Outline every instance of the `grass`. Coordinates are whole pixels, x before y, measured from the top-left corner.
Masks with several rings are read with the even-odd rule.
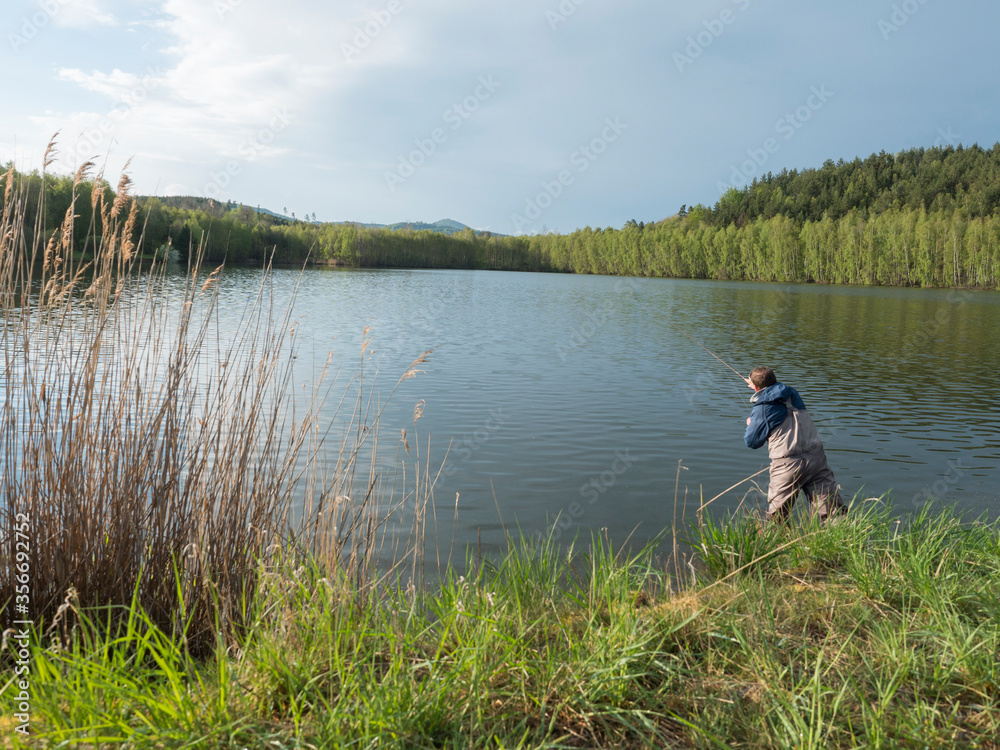
[[[139,263],[143,240],[126,175],[111,194],[100,175],[88,183],[89,162],[75,176],[73,201],[60,227],[26,226],[28,206],[36,202],[43,217],[46,195],[31,196],[12,169],[0,179],[0,313],[2,321],[0,428],[0,544],[11,549],[20,541],[24,560],[0,557],[0,603],[30,602],[30,615],[40,625],[51,622],[71,591],[76,613],[100,606],[124,613],[135,603],[165,633],[183,633],[191,649],[212,649],[219,631],[229,644],[249,622],[248,603],[254,600],[261,568],[273,550],[291,544],[308,550],[331,567],[345,570],[363,593],[385,541],[384,530],[405,505],[418,519],[427,496],[422,473],[416,486],[382,480],[376,460],[381,403],[360,374],[344,386],[333,421],[350,423],[336,434],[318,418],[336,380],[333,362],[313,376],[311,389],[302,398],[290,396],[295,328],[290,317],[293,300],[274,300],[265,272],[256,298],[247,301],[237,336],[222,341],[216,329],[219,290],[226,280],[221,267],[209,272],[196,262],[184,273]],[[76,236],[74,208],[89,200],[97,218],[85,237]],[[81,247],[91,260],[82,263],[73,251]],[[416,374],[422,355],[400,380]]]
[[[352,581],[308,556],[288,553],[267,565],[250,608],[253,619],[235,647],[220,638],[209,656],[196,657],[181,639],[169,637],[136,604],[125,618],[80,611],[73,628],[36,640],[33,651],[33,729],[37,746],[178,747],[483,747],[703,747],[796,748],[1000,747],[1000,527],[963,521],[947,509],[926,509],[902,523],[881,503],[866,503],[836,526],[784,530],[772,542],[783,551],[736,573],[702,569],[698,582],[675,589],[650,548],[627,554],[598,537],[579,550],[524,539],[512,540],[507,556],[493,563],[468,559],[469,577],[450,576],[434,588],[418,589],[405,580],[383,581],[370,599],[355,597]],[[711,553],[722,554],[711,536],[704,541]]]
[[[403,477],[383,477],[377,457],[381,408],[361,376],[348,383],[339,402],[351,427],[334,437],[316,417],[333,386],[322,378],[303,404],[286,400],[294,328],[263,282],[238,341],[212,344],[212,320],[222,274],[194,267],[181,277],[136,268],[134,214],[124,178],[112,203],[97,178],[88,192],[84,167],[76,183],[101,220],[85,241],[93,261],[74,260],[72,209],[61,227],[24,227],[25,196],[7,175],[0,226],[0,294],[4,323],[0,531],[0,596],[9,625],[19,596],[30,602],[29,674],[18,673],[19,642],[6,630],[0,654],[0,735],[7,746],[161,748],[552,748],[585,747],[897,748],[952,747],[1000,749],[1000,525],[965,521],[946,508],[928,507],[902,520],[881,502],[856,502],[848,518],[823,528],[810,521],[762,532],[747,517],[699,514],[685,534],[697,560],[682,559],[676,543],[670,566],[651,547],[628,551],[599,536],[566,549],[550,539],[512,538],[502,559],[467,558],[464,577],[448,571],[437,585],[421,585],[421,552],[434,473],[415,435],[416,464],[401,463]],[[409,546],[389,551],[398,564],[381,569],[389,526],[411,523]],[[30,681],[30,736],[17,733],[20,683]],[[8,554],[23,533],[26,517],[29,552]],[[399,379],[416,375],[423,355]]]

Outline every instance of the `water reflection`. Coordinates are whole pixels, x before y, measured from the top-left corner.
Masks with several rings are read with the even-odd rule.
[[[880,495],[892,489],[896,503],[913,505],[927,486],[951,477],[944,497],[976,513],[996,506],[1000,380],[989,360],[1000,321],[1000,296],[990,293],[700,282],[596,277],[438,271],[323,271],[309,272],[300,291],[303,333],[316,353],[332,347],[348,363],[362,324],[372,327],[383,373],[397,373],[421,350],[436,347],[426,374],[402,388],[390,417],[406,424],[413,400],[427,400],[421,428],[442,452],[450,440],[466,444],[498,409],[509,415],[501,427],[463,453],[449,455],[449,474],[439,487],[438,501],[449,518],[459,491],[459,533],[469,539],[502,523],[529,531],[548,528],[557,514],[576,511],[572,526],[583,534],[605,527],[625,536],[638,526],[652,534],[672,522],[677,462],[684,462],[679,498],[709,497],[767,465],[766,454],[747,450],[741,441],[749,393],[742,382],[674,328],[678,325],[742,372],[765,362],[802,393],[823,432],[834,469],[847,494]],[[590,478],[607,470],[618,451],[627,451],[636,459],[593,503],[585,490]],[[746,495],[743,487],[717,504],[735,507]]]
[[[750,393],[743,382],[676,329],[680,327],[742,373],[765,363],[800,391],[822,432],[833,469],[847,496],[891,494],[904,509],[936,494],[975,514],[997,508],[1000,482],[1000,373],[994,356],[1000,324],[1000,295],[993,293],[684,281],[491,272],[322,270],[275,272],[265,291],[279,301],[298,293],[294,314],[297,360],[290,388],[303,399],[330,353],[344,389],[360,371],[383,399],[421,351],[435,349],[419,377],[402,383],[383,414],[379,469],[388,478],[401,461],[412,472],[417,462],[395,443],[405,427],[411,447],[420,438],[421,458],[444,467],[434,496],[438,535],[450,542],[457,501],[456,542],[501,546],[503,529],[528,533],[550,529],[557,516],[572,521],[564,536],[607,528],[614,539],[646,540],[674,522],[676,501],[681,515],[767,465],[766,451],[748,451],[742,440]],[[218,323],[207,331],[205,373],[217,353],[246,329],[246,309],[261,290],[259,270],[227,269],[221,279]],[[714,505],[721,510],[760,500],[752,482],[728,494]],[[336,438],[343,415],[333,416],[340,394],[335,388],[326,417]],[[373,338],[363,355],[360,345],[365,327]],[[424,400],[423,417],[414,426],[413,408]]]

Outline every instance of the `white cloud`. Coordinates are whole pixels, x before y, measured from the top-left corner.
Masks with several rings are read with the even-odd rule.
[[[237,159],[243,164],[280,157],[298,158],[313,163],[326,146],[307,139],[317,138],[317,124],[352,118],[346,94],[368,86],[371,72],[380,75],[425,56],[427,28],[412,0],[371,0],[324,7],[307,0],[291,0],[275,5],[248,0],[52,0],[60,3],[59,22],[62,27],[108,26],[97,71],[68,66],[58,69],[57,79],[96,96],[91,110],[57,111],[27,117],[37,133],[61,131],[62,169],[71,171],[84,160],[113,153],[112,163],[131,156],[157,170],[167,164],[171,185],[193,183],[195,193],[220,166]],[[154,43],[143,46],[142,67],[152,58],[160,67],[142,69],[131,53],[136,45],[124,38],[118,55],[114,34],[146,33]],[[365,45],[360,54],[345,60],[342,44]]]
[[[252,160],[287,153],[293,142],[287,128],[302,117],[333,87],[326,44],[318,44],[317,29],[303,24],[301,38],[280,33],[290,18],[305,16],[286,6],[273,7],[230,0],[165,0],[159,16],[150,22],[169,36],[173,45],[162,51],[173,60],[163,64],[163,69],[95,71],[88,73],[75,68],[61,68],[57,77],[118,104],[90,112],[37,116],[30,119],[41,129],[62,129],[64,139],[74,141],[68,150],[85,159],[114,145],[130,154],[151,153],[179,154],[195,165],[230,158]],[[82,133],[82,147],[76,139]]]
[[[117,17],[99,0],[54,0],[60,7],[53,15],[53,21],[58,26],[66,28],[80,28],[84,29],[96,26],[118,26],[120,23]]]
[[[126,99],[138,87],[150,85],[150,75],[143,77],[130,73],[126,73],[116,68],[109,74],[96,71],[91,74],[87,74],[78,69],[63,68],[59,70],[58,76],[60,80],[76,83],[85,89],[99,93],[115,101]]]

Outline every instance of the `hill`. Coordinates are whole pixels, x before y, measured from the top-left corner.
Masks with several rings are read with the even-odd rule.
[[[227,212],[245,209],[285,222],[302,221],[311,224],[358,225],[369,229],[407,230],[437,232],[448,235],[471,229],[466,225],[451,219],[444,219],[431,223],[416,221],[399,222],[392,224],[383,224],[347,221],[339,222],[323,222],[305,218],[299,219],[259,206],[249,206],[233,201],[217,201],[211,198],[192,196],[156,196],[155,198],[163,207],[188,211],[201,211],[212,216],[220,216]],[[141,203],[151,200],[152,196],[137,196]]]
[[[427,231],[438,232],[449,235],[470,229],[470,227],[450,219],[443,219],[431,224],[420,222],[405,222],[388,225],[384,227],[390,230],[399,230],[408,229],[416,231]]]
[[[769,174],[745,187],[728,189],[713,207],[698,205],[657,222],[628,221],[622,229],[588,227],[564,235],[505,236],[476,232],[453,220],[399,223],[386,227],[291,220],[273,211],[194,197],[143,198],[138,201],[135,240],[152,249],[170,245],[183,255],[199,247],[209,262],[261,264],[267,260],[292,264],[309,262],[362,267],[503,269],[636,276],[899,286],[1000,288],[1000,144],[987,150],[975,145],[876,154],[849,162],[828,160],[820,167]],[[55,231],[64,221],[73,193],[86,194],[90,187],[73,185],[73,177],[18,175],[10,164],[10,179],[26,188],[48,182],[40,225]],[[89,202],[78,202],[73,212],[75,245],[83,253],[92,221]],[[27,225],[33,227],[38,204],[27,202]]]
[[[781,215],[799,223],[820,221],[825,217],[836,220],[853,211],[865,218],[872,218],[891,210],[961,211],[967,218],[980,218],[992,215],[1000,208],[1000,143],[987,150],[977,145],[909,150],[894,154],[883,152],[849,162],[828,160],[821,167],[770,173],[741,189],[731,187],[702,218],[713,226],[742,225],[759,217],[768,219]]]

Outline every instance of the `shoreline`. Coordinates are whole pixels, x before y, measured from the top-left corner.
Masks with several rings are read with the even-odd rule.
[[[594,273],[552,269],[534,270],[520,269],[438,266],[357,265],[335,259],[307,260],[301,262],[283,261],[272,261],[270,267],[283,269],[320,268],[337,268],[345,270],[428,271],[473,271],[603,277],[618,279],[637,279],[746,284],[763,284],[841,288],[876,289],[910,289],[934,291],[978,292],[999,292],[1000,287],[980,286],[941,286],[910,284],[901,285],[844,283],[809,280],[800,281],[765,279],[728,279],[683,276],[638,276],[623,274]],[[234,267],[263,269],[267,266],[259,261],[233,263]]]
[[[813,746],[843,748],[880,742],[994,749],[1000,732],[1000,622],[995,582],[1000,573],[1000,526],[965,525],[952,511],[924,509],[901,526],[878,503],[856,506],[846,521],[823,529],[811,525],[759,535],[737,517],[696,529],[706,552],[706,569],[676,592],[646,551],[623,557],[598,537],[569,557],[547,544],[513,539],[507,555],[465,577],[450,576],[427,592],[390,579],[365,593],[312,558],[287,553],[267,563],[267,583],[255,598],[251,628],[199,658],[185,651],[183,637],[158,634],[141,611],[132,611],[116,646],[97,618],[79,620],[57,651],[33,646],[33,735],[47,743],[78,742],[101,735],[104,746],[148,747],[192,743],[333,747],[355,742],[390,747],[436,746],[491,747],[719,746],[749,748]]]

